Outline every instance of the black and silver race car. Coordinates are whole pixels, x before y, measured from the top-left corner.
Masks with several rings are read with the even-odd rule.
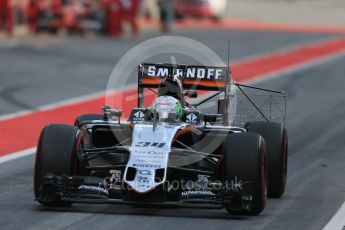
[[[285,93],[237,84],[232,81],[229,67],[215,67],[160,64],[141,64],[138,68],[138,107],[133,109],[128,120],[121,119],[122,111],[104,105],[102,114],[85,114],[77,117],[74,125],[50,124],[42,130],[39,140],[36,155],[34,181],[34,192],[37,202],[47,206],[69,206],[73,203],[88,203],[135,204],[152,206],[159,205],[179,207],[212,208],[225,208],[230,213],[238,213],[254,215],[259,214],[265,208],[267,197],[280,198],[285,190],[287,175],[287,133],[284,122],[275,122],[272,116],[267,116],[261,104],[256,104],[252,97],[244,92],[244,88],[248,88],[281,95],[285,98]],[[258,116],[247,116],[249,122],[244,122],[242,126],[235,125],[235,88],[239,91],[259,115],[261,119],[255,120]],[[149,90],[158,94],[155,103],[148,108],[144,107],[145,92]],[[214,115],[203,112],[199,107],[212,100],[216,102],[217,111]],[[191,98],[195,101],[198,94],[202,94],[198,102],[192,104]]]

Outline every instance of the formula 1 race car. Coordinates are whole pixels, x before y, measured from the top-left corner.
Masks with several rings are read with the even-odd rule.
[[[55,124],[48,125],[42,130],[39,140],[36,155],[34,181],[34,192],[37,202],[47,206],[69,206],[73,203],[102,203],[201,208],[225,208],[231,214],[242,214],[257,215],[265,208],[267,197],[280,198],[285,191],[287,172],[287,133],[284,122],[276,122],[270,109],[268,116],[262,104],[256,104],[253,98],[244,92],[244,88],[252,89],[279,95],[285,97],[285,93],[238,84],[232,81],[229,67],[216,67],[161,64],[141,64],[138,68],[138,106],[132,110],[128,120],[121,119],[122,111],[104,105],[102,114],[85,114],[77,117],[74,126]],[[236,91],[239,91],[259,115],[245,117],[248,121],[242,122],[242,126],[235,125]],[[209,115],[198,108],[212,100],[216,101],[217,112]],[[150,107],[145,107],[144,99],[147,91],[157,93],[157,98]],[[270,108],[276,105],[271,103]]]

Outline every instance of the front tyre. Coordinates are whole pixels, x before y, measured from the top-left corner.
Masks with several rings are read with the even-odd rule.
[[[232,184],[232,181],[239,180],[250,183],[251,185],[252,204],[250,210],[244,211],[244,214],[256,215],[262,212],[266,204],[267,196],[266,187],[267,189],[266,178],[267,174],[266,167],[266,148],[264,139],[260,135],[252,133],[236,133],[228,135],[227,139],[224,145],[224,162],[223,167],[224,177],[226,184]],[[226,208],[230,214],[236,213],[231,210],[231,204],[226,206]]]
[[[40,203],[47,206],[70,206],[72,203],[61,201],[61,200],[57,193],[57,188],[53,185],[44,185],[42,179],[43,176],[48,174],[61,175],[71,175],[76,172],[77,160],[76,155],[77,133],[78,133],[77,128],[67,125],[54,124],[46,126],[41,132],[37,148],[35,159],[34,184],[34,192],[36,200]]]

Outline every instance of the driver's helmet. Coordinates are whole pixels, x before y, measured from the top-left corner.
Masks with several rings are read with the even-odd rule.
[[[160,86],[159,84],[158,95],[159,97],[164,96],[170,96],[175,98],[180,101],[181,104],[184,105],[183,91],[182,84],[181,80],[177,77],[167,77],[162,80]]]
[[[159,121],[177,121],[181,117],[182,113],[182,109],[184,105],[184,100],[182,90],[182,83],[178,78],[174,77],[165,77],[162,81],[159,87],[158,92],[158,97],[155,101],[155,108],[159,116]]]

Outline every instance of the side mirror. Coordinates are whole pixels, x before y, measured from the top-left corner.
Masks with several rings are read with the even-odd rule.
[[[204,117],[204,121],[206,122],[210,122],[212,123],[221,121],[222,115],[220,114],[205,114]]]
[[[218,98],[218,114],[223,114],[227,111],[225,111],[225,106],[226,100],[224,98],[220,98],[219,100]]]
[[[123,111],[121,110],[112,109],[111,106],[107,105],[104,105],[102,108],[104,115],[105,116],[110,118],[110,119],[114,117],[118,117],[117,118],[120,125],[120,118],[123,114]]]
[[[198,96],[198,92],[193,90],[189,90],[189,91],[184,92],[184,96],[188,97],[189,98],[197,98]]]

